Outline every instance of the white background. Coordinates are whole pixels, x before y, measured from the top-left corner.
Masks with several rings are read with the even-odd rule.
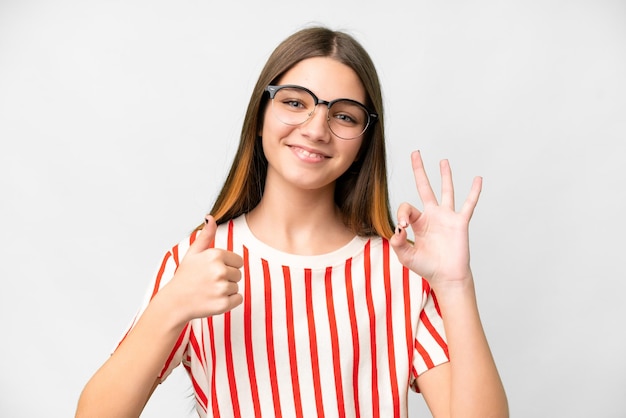
[[[385,95],[392,206],[406,200],[419,205],[409,166],[409,151],[421,149],[434,184],[438,184],[437,161],[450,158],[459,196],[465,196],[474,175],[484,176],[484,190],[472,223],[472,257],[482,318],[507,391],[513,417],[626,417],[625,191],[626,123],[626,2],[603,0],[374,2],[370,1],[254,2],[170,1],[0,0],[0,344],[0,417],[72,417],[81,388],[108,355],[135,312],[163,253],[195,227],[209,208],[230,166],[250,91],[269,53],[286,35],[314,22],[349,31],[368,49],[378,67]],[[182,417],[192,408],[191,390],[178,373],[154,394],[144,417]],[[412,395],[411,416],[428,416],[419,395]]]

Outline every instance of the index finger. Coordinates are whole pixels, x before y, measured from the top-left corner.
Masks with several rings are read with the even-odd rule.
[[[223,261],[225,265],[238,269],[242,267],[243,267],[243,258],[239,255],[233,252],[225,250],[222,250],[222,261]]]
[[[411,155],[412,166],[414,174],[415,182],[419,196],[425,206],[431,204],[438,204],[436,197],[432,189],[423,164],[420,151],[414,151]]]

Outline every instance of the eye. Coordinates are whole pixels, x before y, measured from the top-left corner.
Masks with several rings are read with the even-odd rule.
[[[361,126],[365,124],[367,120],[367,116],[364,109],[359,105],[352,101],[348,100],[341,100],[336,102],[331,106],[330,113],[333,122],[340,125],[347,126]]]
[[[351,116],[347,114],[339,113],[338,114],[334,114],[333,117],[343,124],[348,124],[352,125],[357,124],[357,121]]]
[[[282,88],[277,91],[274,98],[275,102],[280,103],[281,107],[284,111],[295,112],[308,112],[314,105],[314,100],[308,92],[299,88],[288,88]]]
[[[302,109],[306,107],[305,106],[303,102],[299,100],[295,99],[287,99],[282,101],[282,103],[288,107],[293,108],[294,110],[298,109]]]

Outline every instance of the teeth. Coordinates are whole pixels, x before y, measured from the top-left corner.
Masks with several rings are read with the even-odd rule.
[[[307,157],[314,158],[324,158],[324,156],[320,154],[315,153],[311,153],[303,149],[300,149],[297,151]]]

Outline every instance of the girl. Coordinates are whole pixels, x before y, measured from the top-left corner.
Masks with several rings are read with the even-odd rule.
[[[377,73],[366,51],[351,36],[323,28],[309,28],[293,34],[277,47],[266,64],[252,93],[237,154],[225,183],[205,223],[166,254],[139,316],[112,356],[89,381],[79,399],[77,417],[137,417],[157,385],[182,361],[194,387],[198,415],[202,417],[407,416],[407,389],[421,392],[435,417],[508,417],[507,400],[480,322],[469,261],[468,225],[481,190],[481,178],[476,178],[460,212],[455,212],[451,170],[446,160],[441,162],[442,192],[439,204],[427,179],[419,152],[411,154],[417,191],[424,205],[423,212],[405,203],[397,211],[398,227],[394,228],[389,209],[385,160],[383,106]],[[416,242],[408,242],[406,228],[411,226]]]

